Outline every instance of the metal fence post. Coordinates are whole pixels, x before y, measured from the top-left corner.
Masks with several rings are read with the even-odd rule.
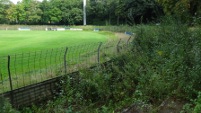
[[[100,62],[100,50],[102,43],[101,41],[98,47],[98,56],[97,61],[98,59],[98,65]]]
[[[121,39],[120,39],[117,45],[117,53],[119,53],[120,52],[119,45],[121,41]]]
[[[131,38],[131,35],[127,41],[127,47],[129,44],[129,42]]]
[[[10,55],[8,55],[8,65],[7,63],[8,73],[10,85],[10,89],[11,91],[10,92],[11,96],[11,100],[12,106],[14,102],[12,101],[14,100],[13,97],[14,97],[13,94],[13,88],[11,75],[10,66]]]
[[[65,76],[67,73],[67,60],[66,56],[67,56],[68,47],[66,47],[64,55],[64,70]]]

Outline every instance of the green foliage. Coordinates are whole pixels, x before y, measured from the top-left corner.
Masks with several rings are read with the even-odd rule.
[[[127,12],[128,17],[130,25],[131,24],[140,23],[144,22],[148,22],[154,19],[155,19],[161,15],[159,11],[160,11],[159,5],[153,0],[125,0],[124,7]]]
[[[9,23],[16,22],[17,20],[17,12],[16,11],[17,7],[15,5],[11,5],[11,7],[10,8],[6,10],[6,17],[9,21]]]
[[[53,7],[53,9],[52,7],[50,11],[49,9],[49,15],[50,21],[49,19],[50,23],[54,24],[55,23],[59,23],[60,22],[62,17],[61,18],[61,13],[62,13],[60,9],[56,7]]]
[[[29,6],[28,8],[27,6],[27,11],[26,12],[27,16],[26,14],[27,18],[26,20],[27,22],[25,23],[35,24],[40,22],[42,13],[43,13],[41,9],[39,7],[39,2],[35,1],[31,1],[30,5]]]
[[[186,103],[188,104],[185,104],[180,112],[181,113],[191,113],[193,111],[192,104]]]
[[[194,97],[196,93],[199,89],[199,83],[200,63],[201,61],[199,57],[200,54],[199,49],[201,49],[201,41],[199,38],[201,34],[199,30],[191,30],[187,27],[176,22],[173,26],[164,26],[162,25],[155,29],[147,29],[142,27],[138,31],[138,36],[134,42],[135,48],[134,50],[140,54],[142,58],[137,58],[141,60],[144,65],[141,70],[146,70],[144,75],[151,75],[147,80],[152,81],[152,79],[156,79],[156,81],[160,81],[156,84],[149,85],[157,88],[155,89],[161,89],[158,87],[164,87],[164,93],[167,91],[172,92],[172,94],[176,94],[180,97],[189,99]],[[156,85],[161,82],[161,85]],[[147,77],[149,76],[144,76]]]
[[[62,15],[62,21],[67,24],[70,25],[80,24],[81,21],[82,23],[82,15],[83,17],[82,11],[82,7],[81,3],[82,5],[82,0],[75,0],[77,1],[73,0],[69,0],[65,1],[62,1],[61,7]]]
[[[0,23],[2,24],[3,23],[7,23],[8,22],[5,16],[6,14],[6,10],[8,10],[8,8],[9,8],[11,4],[9,0],[1,0],[0,3]]]
[[[26,10],[24,8],[26,7],[22,4],[20,4],[16,6],[16,11],[15,9],[13,13],[16,13],[16,15],[15,19],[18,25],[19,24],[27,22],[26,21]]]
[[[160,17],[164,15],[167,16],[174,16],[183,23],[187,23],[190,25],[201,25],[201,4],[200,0],[87,0],[86,15],[87,13],[87,24],[100,25],[133,25],[141,23],[159,22]],[[8,0],[0,0],[0,23],[21,24],[60,24],[77,25],[82,24],[83,16],[83,5],[82,0],[44,0],[41,2],[34,0],[23,0],[15,5]]]
[[[40,3],[40,8],[42,12],[41,19],[41,23],[47,24],[48,22],[49,24],[49,18],[50,20],[49,15],[49,13],[50,5],[48,1],[47,0],[43,0],[41,4]]]
[[[44,0],[41,2],[34,0],[23,0],[17,4],[13,4],[7,0],[3,0],[0,4],[1,8],[0,9],[0,23],[21,24],[62,24],[75,25],[82,24],[83,16],[83,0]],[[128,24],[133,25],[134,23],[147,22],[151,21],[156,18],[158,14],[159,8],[155,1],[145,0],[108,0],[87,0],[87,24],[106,25],[115,25]]]
[[[86,70],[82,72],[81,72],[79,76],[75,76],[67,77],[67,82],[64,87],[66,93],[66,97],[70,97],[72,98],[68,104],[72,105],[75,104],[76,106],[79,105],[78,107],[85,106],[92,106],[90,107],[96,106],[100,106],[102,110],[106,110],[104,103],[107,106],[111,103],[119,102],[125,98],[130,95],[132,95],[132,93],[135,88],[135,86],[132,79],[122,75],[119,67],[114,66],[109,69],[107,69],[100,71],[98,69],[92,70]],[[70,93],[69,91],[70,88]]]
[[[163,8],[164,13],[168,16],[172,15],[173,16],[177,17],[177,19],[178,19],[184,23],[189,23],[187,24],[195,25],[199,23],[200,24],[201,8],[201,1],[199,0],[156,0]]]
[[[19,113],[19,112],[13,109],[11,104],[10,104],[8,100],[0,96],[0,112],[3,113]]]
[[[130,24],[128,25],[138,24],[141,22],[147,22],[151,21],[157,17],[161,15],[160,12],[158,4],[153,0],[152,1],[148,0],[106,0],[108,1],[102,0],[97,1],[95,0],[91,0],[89,3],[88,8],[89,15],[88,13],[88,15],[92,20],[101,21],[105,21],[105,25],[110,25],[117,24],[115,25],[124,24]],[[98,26],[99,25],[103,25],[99,22]],[[94,22],[94,23],[91,24],[96,24],[96,25],[98,24]],[[98,19],[96,18],[93,17],[98,17]]]
[[[197,100],[196,98],[195,105],[196,105],[193,111],[193,113],[199,113],[201,110],[201,92],[199,92],[198,95]]]

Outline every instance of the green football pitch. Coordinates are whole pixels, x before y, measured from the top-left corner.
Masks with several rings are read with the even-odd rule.
[[[115,37],[114,33],[108,32],[102,32],[84,31],[0,31],[0,55],[5,55],[18,53],[36,51],[41,50],[45,50],[54,48],[67,47],[72,46],[76,46],[84,44],[100,42],[104,42],[107,41],[107,40]]]
[[[80,68],[89,66],[97,63],[97,54],[98,48],[101,43],[98,42],[107,42],[109,40],[113,40],[117,39],[115,33],[103,31],[98,32],[88,31],[0,31],[0,93],[4,92],[9,90],[9,81],[8,83],[9,72],[11,73],[13,85],[14,89],[34,83],[41,82],[48,79],[55,77],[55,76],[65,74],[64,72],[70,73],[73,69],[79,65]],[[107,50],[110,50],[111,47],[107,47]],[[105,43],[100,47],[104,47]],[[67,64],[63,63],[67,61]],[[9,63],[9,68],[7,67]]]

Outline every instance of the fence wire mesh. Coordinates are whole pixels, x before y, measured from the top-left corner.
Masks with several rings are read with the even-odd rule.
[[[130,39],[123,40],[121,39],[119,40],[114,40],[102,43],[103,42],[97,43],[85,44],[77,46],[59,48],[55,49],[37,51],[33,52],[22,53],[14,54],[6,56],[0,56],[0,94],[5,92],[24,87],[28,85],[34,84],[37,83],[60,76],[86,68],[96,65],[100,63],[106,62],[110,60],[120,53],[123,49],[123,51],[128,50],[130,42]]]

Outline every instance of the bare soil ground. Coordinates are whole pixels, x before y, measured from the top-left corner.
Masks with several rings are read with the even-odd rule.
[[[116,33],[115,32],[115,36],[120,39],[129,39],[130,36],[123,33],[118,33],[120,32]]]

